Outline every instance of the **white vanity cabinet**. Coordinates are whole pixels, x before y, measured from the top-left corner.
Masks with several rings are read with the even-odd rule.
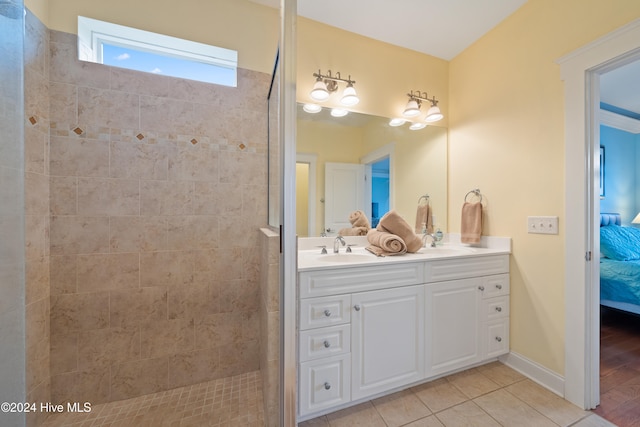
[[[299,421],[303,420],[410,385],[489,360],[509,351],[509,255],[502,253],[481,256],[444,258],[340,267],[327,267],[300,271],[298,276],[299,288],[298,323]]]

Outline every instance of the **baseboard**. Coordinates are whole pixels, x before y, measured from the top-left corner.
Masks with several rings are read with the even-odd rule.
[[[526,376],[532,380],[556,394],[564,398],[564,389],[565,381],[563,377],[543,366],[517,353],[511,352],[498,358],[501,362]]]

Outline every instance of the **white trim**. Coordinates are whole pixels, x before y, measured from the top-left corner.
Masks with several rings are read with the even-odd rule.
[[[499,360],[506,365],[521,373],[532,380],[556,394],[562,397],[565,393],[565,382],[564,378],[554,372],[535,362],[530,360],[523,356],[513,351],[505,355],[499,357]]]
[[[308,193],[308,232],[310,237],[315,234],[316,224],[316,191],[317,185],[316,181],[317,173],[317,154],[311,153],[296,153],[296,163],[304,163],[309,165],[308,188],[307,195]]]
[[[625,116],[601,109],[600,112],[600,123],[607,126],[618,129],[635,134],[640,133],[640,120],[639,120]]]
[[[588,252],[597,255],[596,247],[598,236],[594,229],[599,197],[598,187],[594,185],[597,171],[594,154],[595,148],[594,139],[597,135],[599,109],[595,103],[600,94],[596,92],[599,81],[599,74],[619,65],[624,61],[631,62],[634,53],[640,51],[640,18],[557,60],[565,89],[565,216],[572,219],[565,224],[565,398],[584,409],[594,408],[599,402],[599,332],[596,321],[599,311],[598,301],[595,297],[598,279],[595,275],[594,261],[587,262],[584,255]]]

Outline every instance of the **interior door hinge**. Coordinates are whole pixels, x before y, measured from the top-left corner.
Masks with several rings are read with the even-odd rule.
[[[592,257],[592,253],[591,251],[587,251],[585,255],[585,260],[587,261],[591,261]]]

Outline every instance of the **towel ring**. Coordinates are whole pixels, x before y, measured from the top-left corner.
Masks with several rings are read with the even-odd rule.
[[[467,202],[467,199],[470,194],[474,194],[475,196],[480,198],[480,203],[482,203],[482,194],[481,194],[479,189],[474,189],[470,191],[465,195],[464,201]]]
[[[429,196],[430,195],[426,194],[424,195],[419,198],[417,203],[420,204],[420,202],[424,199],[428,204],[429,200]]]

